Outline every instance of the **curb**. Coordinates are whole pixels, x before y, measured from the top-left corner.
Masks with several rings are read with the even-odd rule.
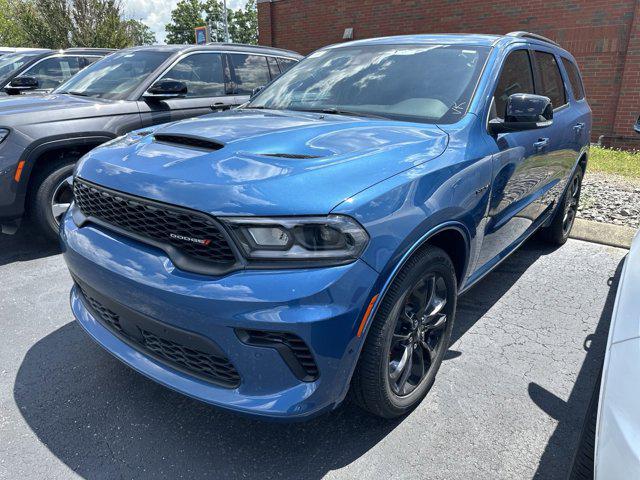
[[[636,233],[634,229],[630,227],[603,223],[577,218],[571,231],[570,238],[581,240],[589,242],[621,248],[630,249],[632,241]]]

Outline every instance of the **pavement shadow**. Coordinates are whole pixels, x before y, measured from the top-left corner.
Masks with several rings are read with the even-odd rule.
[[[36,343],[27,353],[20,367],[14,387],[14,399],[24,419],[43,444],[59,459],[83,478],[321,478],[330,471],[350,464],[373,447],[403,421],[385,421],[368,415],[349,403],[330,413],[306,423],[279,423],[259,421],[223,411],[169,390],[129,369],[93,343],[76,323],[72,321]]]
[[[129,369],[94,344],[76,323],[72,322],[55,331],[32,346],[21,364],[14,386],[14,399],[24,419],[43,444],[59,459],[84,478],[321,478],[329,472],[354,462],[401,424],[403,420],[385,421],[366,414],[348,402],[335,411],[306,423],[288,424],[262,422],[225,412],[164,388]],[[552,250],[534,241],[527,244],[461,299],[454,339],[460,338],[518,279],[536,259]],[[452,361],[461,354],[450,350],[446,358]]]
[[[33,227],[25,222],[15,234],[9,235],[0,233],[0,266],[16,262],[27,261],[46,257],[60,253],[60,247],[57,242],[53,242],[45,237]]]
[[[540,461],[534,479],[565,479],[569,476],[589,404],[600,377],[617,289],[625,259],[618,264],[615,274],[609,281],[609,290],[595,331],[584,338],[583,347],[587,353],[572,390],[566,401],[560,398],[542,386],[532,382],[528,388],[529,395],[532,401],[548,415],[558,421],[557,425],[546,446]]]
[[[532,264],[533,265],[540,257],[553,253],[558,248],[533,238],[529,240],[510,256],[494,270],[458,299],[458,309],[452,333],[451,344],[456,342],[481,318],[485,315],[490,308],[507,293]],[[445,356],[445,360],[459,356],[459,352],[450,350]]]

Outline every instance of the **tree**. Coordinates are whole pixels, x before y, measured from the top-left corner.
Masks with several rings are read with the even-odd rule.
[[[130,19],[125,22],[128,36],[131,40],[133,45],[151,45],[157,43],[156,37],[152,30],[144,23],[138,20]]]
[[[15,19],[15,6],[13,0],[0,0],[0,45],[5,46],[16,46],[14,47],[26,46],[26,40],[18,24]]]
[[[167,34],[166,41],[169,44],[189,44],[194,43],[195,35],[194,31],[195,27],[207,25],[202,15],[204,9],[202,2],[198,0],[180,0],[171,14],[171,22],[165,26]]]
[[[191,44],[195,42],[195,27],[207,25],[211,26],[210,33],[210,41],[221,42],[225,41],[224,32],[224,11],[222,2],[218,0],[181,0],[172,12],[172,22],[166,25],[167,37],[167,43]],[[257,9],[255,0],[249,0],[244,9],[235,10],[227,8],[227,18],[230,40],[239,43],[257,44],[258,34]]]
[[[249,0],[245,6],[244,10],[240,9],[233,11],[232,18],[229,24],[230,35],[234,42],[249,44],[258,44],[258,23],[256,1],[254,0]]]
[[[135,45],[155,42],[155,37],[147,26],[138,21],[124,18],[121,0],[0,0],[14,2],[12,10],[16,27],[24,38],[22,44],[35,47],[58,49],[72,47],[102,47],[119,49]]]

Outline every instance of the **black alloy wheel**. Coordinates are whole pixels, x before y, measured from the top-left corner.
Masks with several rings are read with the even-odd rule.
[[[407,294],[397,316],[396,323],[389,351],[389,383],[393,392],[399,396],[405,396],[414,391],[427,376],[441,350],[448,348],[445,343],[446,337],[444,333],[448,319],[446,308],[447,302],[447,287],[444,279],[440,274],[430,273],[419,280]]]

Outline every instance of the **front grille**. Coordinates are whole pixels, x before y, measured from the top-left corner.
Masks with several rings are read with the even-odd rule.
[[[105,306],[76,283],[83,299],[90,310],[101,324],[116,334],[139,351],[173,367],[228,388],[236,388],[240,382],[239,374],[231,362],[224,355],[216,355],[198,350],[157,335],[142,327],[130,325],[128,329],[123,328],[120,316]]]
[[[88,183],[76,178],[74,185],[74,195],[76,204],[85,215],[101,221],[142,238],[166,245],[170,245],[189,258],[223,267],[234,264],[236,259],[228,241],[214,220],[205,214],[148,200],[114,191]]]
[[[317,379],[319,375],[318,367],[309,348],[303,340],[295,334],[284,332],[278,332],[255,330],[244,330],[238,329],[237,333],[242,342],[252,345],[275,348],[279,350],[285,361],[296,375],[300,378],[306,381],[312,381]],[[281,345],[287,348],[293,355],[293,359],[288,355],[282,355],[283,351],[279,348]],[[294,359],[296,365],[290,361]]]
[[[107,308],[90,296],[80,287],[78,287],[83,297],[89,305],[107,327],[121,334],[123,334],[122,328],[120,324],[120,320],[119,315]]]
[[[170,340],[164,339],[146,330],[141,330],[144,347],[156,356],[162,358],[175,365],[178,365],[191,372],[204,376],[215,377],[218,382],[221,378],[226,384],[233,386],[238,386],[240,378],[236,370],[228,360],[219,358],[214,356],[179,344]]]

